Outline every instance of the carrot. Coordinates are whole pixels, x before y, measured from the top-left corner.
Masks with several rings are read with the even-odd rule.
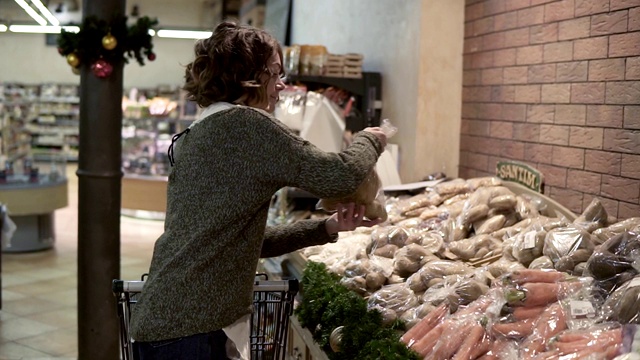
[[[569,342],[554,342],[553,347],[559,350],[563,354],[578,352],[585,349],[592,349],[596,347],[608,347],[617,345],[622,343],[622,335],[621,330],[617,332],[611,332],[603,333],[592,338],[585,338]]]
[[[464,321],[464,320],[447,327],[442,331],[441,339],[427,358],[429,359],[438,360],[449,359],[463,343],[464,339],[468,336],[472,328],[474,322],[470,321]]]
[[[515,284],[522,285],[526,283],[534,282],[541,283],[554,283],[566,279],[566,274],[555,270],[529,269],[520,269],[522,270],[517,270],[506,276],[506,280],[510,282]]]
[[[417,341],[423,337],[437,325],[442,320],[449,310],[448,306],[444,303],[443,303],[437,307],[430,312],[413,327],[409,330],[402,336],[400,340],[404,343],[409,347],[410,347]]]
[[[512,341],[505,338],[500,338],[491,343],[488,352],[479,358],[485,360],[499,360],[505,357],[505,351]]]
[[[544,306],[552,303],[558,301],[558,296],[562,287],[557,283],[527,283],[522,286],[522,290],[509,289],[505,294],[505,298],[511,305],[518,306],[533,307]]]
[[[501,335],[506,337],[513,338],[522,338],[528,336],[532,333],[535,323],[535,319],[527,319],[523,320],[509,323],[493,323],[492,328],[493,333]]]
[[[493,339],[485,332],[481,342],[475,346],[471,354],[471,359],[476,359],[487,353],[490,349],[492,345],[493,341]]]
[[[621,336],[622,328],[616,328],[599,330],[595,330],[590,329],[586,331],[585,330],[569,331],[565,331],[557,335],[554,339],[558,342],[571,342],[578,341],[586,339],[596,339],[600,338],[604,336]]]
[[[472,324],[472,326],[468,336],[464,340],[458,350],[453,357],[452,360],[473,360],[476,358],[471,356],[475,348],[480,344],[483,337],[486,333],[484,327],[478,323]]]
[[[424,336],[413,344],[410,348],[415,351],[423,357],[425,357],[434,347],[437,343],[442,333],[445,326],[446,320],[438,325]]]
[[[541,315],[536,322],[532,335],[527,338],[520,346],[526,357],[531,357],[545,350],[547,342],[554,336],[567,328],[565,315],[559,303],[550,304]]]
[[[546,306],[538,306],[536,307],[514,307],[512,313],[514,319],[519,320],[524,320],[538,317],[544,310]]]
[[[552,350],[554,351],[548,351],[529,356],[525,356],[524,359],[529,360],[559,360],[560,358],[560,353],[556,350]]]

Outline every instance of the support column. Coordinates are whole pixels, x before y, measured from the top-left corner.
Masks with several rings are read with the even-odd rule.
[[[118,360],[119,356],[118,322],[114,297],[111,290],[111,280],[120,277],[120,217],[121,195],[121,145],[123,78],[123,62],[113,64],[113,73],[105,79],[98,78],[91,72],[90,64],[83,64],[81,73],[79,158],[77,174],[79,187],[78,218],[78,354],[80,360]],[[93,16],[110,21],[115,16],[125,15],[125,0],[83,0],[83,17]]]

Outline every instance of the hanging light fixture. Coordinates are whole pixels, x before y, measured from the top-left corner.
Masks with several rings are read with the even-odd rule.
[[[25,0],[14,0],[19,6],[23,8],[28,15],[33,18],[36,22],[42,26],[45,26],[48,22],[30,6],[29,6]]]
[[[51,25],[56,26],[60,24],[58,20],[49,10],[42,2],[41,0],[31,0],[31,1],[45,18],[49,21]]]

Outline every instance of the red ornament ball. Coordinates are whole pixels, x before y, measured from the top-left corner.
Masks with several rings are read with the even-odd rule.
[[[94,75],[98,77],[99,78],[105,78],[109,76],[113,71],[113,67],[111,64],[104,60],[100,59],[91,65],[91,70],[93,71]]]
[[[149,61],[154,61],[156,58],[156,54],[154,53],[149,53],[147,57]]]
[[[60,47],[58,47],[57,50],[60,55],[63,55],[63,49]]]

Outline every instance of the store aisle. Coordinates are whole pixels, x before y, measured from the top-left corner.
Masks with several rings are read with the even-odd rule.
[[[56,212],[56,249],[41,252],[21,254],[2,254],[2,309],[0,313],[0,360],[27,359],[75,359],[77,355],[77,222],[77,179],[75,172],[77,168],[75,164],[69,164],[66,169],[69,182],[69,206]],[[154,241],[162,233],[163,225],[162,221],[150,221],[121,217],[121,278],[126,279],[136,279],[148,269]]]

